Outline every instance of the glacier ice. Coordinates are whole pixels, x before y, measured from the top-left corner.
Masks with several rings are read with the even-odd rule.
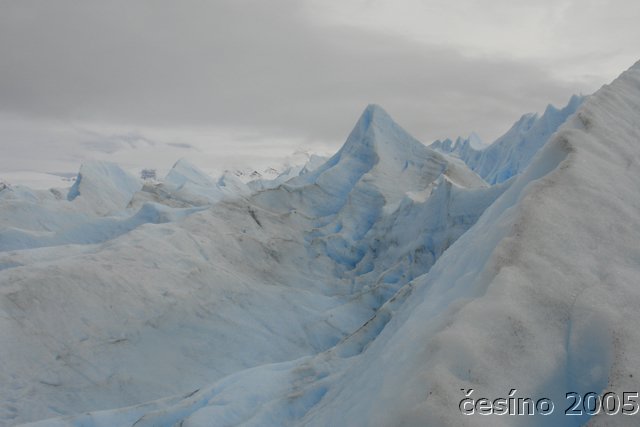
[[[541,116],[531,113],[523,115],[512,127],[507,133],[488,146],[484,146],[477,135],[473,134],[468,139],[458,138],[454,143],[449,139],[432,143],[430,147],[439,151],[457,156],[489,183],[493,184],[503,182],[525,170],[537,152],[569,117],[580,107],[586,97],[573,95],[564,108],[558,109],[549,104]]]
[[[91,161],[83,164],[72,187],[68,190],[67,199],[82,204],[99,215],[114,213],[125,208],[132,197],[142,186],[141,182],[114,163],[102,161]]]
[[[34,421],[36,426],[277,426],[288,425],[325,426],[589,425],[630,425],[635,419],[623,416],[567,417],[563,415],[564,392],[635,391],[640,358],[638,271],[640,267],[640,204],[636,182],[640,172],[640,62],[611,84],[585,99],[574,97],[564,110],[549,109],[541,116],[525,116],[503,137],[485,148],[477,141],[435,143],[430,149],[412,138],[379,106],[368,106],[340,151],[322,164],[291,172],[281,182],[245,185],[227,178],[213,180],[186,162],[179,162],[164,182],[120,192],[119,212],[89,209],[72,202],[55,194],[14,188],[0,192],[0,215],[14,229],[27,230],[40,242],[82,222],[84,235],[144,216],[143,222],[109,238],[0,249],[0,421],[13,424]],[[515,387],[521,396],[548,397],[557,403],[556,413],[545,418],[464,416],[457,407],[464,390],[473,389],[483,396],[500,397]]]

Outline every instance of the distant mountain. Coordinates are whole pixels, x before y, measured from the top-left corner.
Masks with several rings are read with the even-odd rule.
[[[242,181],[255,189],[273,188],[286,180],[314,169],[326,161],[325,157],[310,153],[306,151],[297,151],[277,164],[269,166],[263,169],[257,170],[253,168],[231,169],[224,171],[236,176]]]

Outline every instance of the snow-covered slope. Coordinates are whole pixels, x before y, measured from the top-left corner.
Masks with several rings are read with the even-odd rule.
[[[640,62],[615,81],[588,98],[532,158],[528,168],[503,183],[489,187],[461,161],[429,150],[407,134],[379,107],[368,106],[342,149],[322,166],[270,190],[222,202],[166,224],[147,224],[100,245],[59,247],[0,253],[0,342],[2,420],[12,424],[58,414],[70,416],[38,422],[38,426],[387,426],[521,426],[637,425],[634,415],[565,416],[565,393],[637,392],[640,363],[640,289],[636,284],[640,266],[640,197],[636,183],[640,168]],[[548,416],[463,415],[458,405],[470,389],[472,398],[505,398],[515,389],[515,397],[549,398],[556,410]],[[161,399],[134,406],[73,415],[87,410],[123,406],[157,398]],[[500,163],[512,172],[512,162]]]
[[[558,109],[549,104],[542,116],[531,113],[523,115],[512,127],[507,133],[488,146],[483,146],[477,135],[472,134],[468,139],[459,138],[454,142],[448,139],[435,141],[430,147],[441,152],[452,154],[460,158],[473,170],[491,184],[503,182],[520,173],[527,167],[537,152],[557,130],[582,104],[584,97],[573,96],[564,108]]]

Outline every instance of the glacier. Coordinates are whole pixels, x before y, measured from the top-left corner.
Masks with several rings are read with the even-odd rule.
[[[341,149],[329,159],[313,158],[307,166],[289,169],[276,179],[245,183],[228,173],[214,180],[183,158],[160,182],[143,183],[109,162],[85,163],[71,189],[36,190],[15,186],[0,191],[0,424],[50,426],[420,426],[637,425],[633,415],[564,416],[565,392],[637,391],[640,363],[639,315],[640,209],[637,181],[640,170],[640,62],[591,96],[573,97],[563,110],[549,106],[542,116],[526,115],[490,146],[472,138],[423,144],[410,135],[378,105],[368,105]],[[504,397],[513,388],[519,396],[546,397],[556,403],[555,413],[545,416],[465,416],[458,407],[468,389],[480,397]]]

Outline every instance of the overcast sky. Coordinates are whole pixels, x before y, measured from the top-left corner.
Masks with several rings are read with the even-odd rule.
[[[0,170],[66,170],[88,157],[109,158],[134,164],[173,161],[175,156],[193,157],[196,162],[217,162],[216,167],[246,156],[283,155],[300,147],[325,152],[338,148],[367,104],[379,103],[403,126],[423,142],[477,132],[487,143],[503,133],[523,113],[543,110],[548,103],[564,105],[573,93],[591,93],[640,59],[640,3],[636,0],[393,0],[347,0],[85,1],[0,1]]]

